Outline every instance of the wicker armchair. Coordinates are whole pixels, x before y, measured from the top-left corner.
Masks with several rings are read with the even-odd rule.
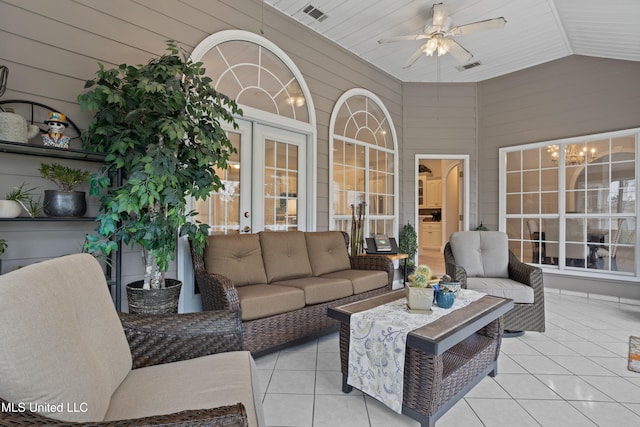
[[[504,251],[508,252],[507,279],[530,287],[533,292],[533,303],[519,303],[516,299],[514,308],[504,315],[504,325],[505,331],[532,331],[545,332],[544,291],[542,269],[522,262],[508,249],[507,244],[506,234],[494,231],[490,232],[483,231],[477,232],[458,232],[458,237],[464,235],[475,238],[474,233],[490,233],[482,236],[499,237],[504,243]],[[461,263],[456,263],[451,241],[446,244],[444,251],[444,256],[446,272],[453,280],[460,281],[463,288],[475,289],[474,285],[468,286],[469,278],[467,270]],[[509,290],[501,289],[497,291],[482,288],[477,290],[498,296],[510,297]],[[496,282],[505,282],[504,278],[495,278]],[[482,275],[474,274],[472,282]],[[482,250],[473,252],[482,253]],[[491,278],[490,276],[483,279]],[[468,240],[465,244],[469,244]]]
[[[242,329],[239,313],[232,311],[213,311],[197,313],[160,315],[138,315],[115,312],[104,282],[104,289],[90,286],[88,291],[73,289],[74,298],[66,301],[70,304],[83,301],[91,307],[76,308],[69,304],[64,309],[67,313],[61,316],[50,315],[60,310],[60,306],[43,308],[46,312],[41,318],[51,318],[54,327],[43,326],[46,336],[52,335],[51,331],[59,331],[59,318],[83,322],[80,328],[69,322],[66,329],[50,339],[52,343],[62,343],[58,346],[44,343],[51,353],[60,354],[53,359],[82,357],[82,351],[86,351],[89,369],[101,360],[109,382],[113,379],[114,371],[120,371],[127,378],[120,383],[116,381],[111,386],[121,389],[138,370],[153,369],[148,375],[153,383],[152,387],[180,396],[177,400],[188,401],[193,398],[188,392],[196,381],[189,380],[189,368],[200,372],[208,366],[214,368],[221,355],[229,359],[243,355]],[[252,407],[250,414],[242,402],[219,405],[211,408],[193,409],[186,405],[182,409],[168,414],[137,416],[125,419],[111,419],[107,416],[103,421],[63,421],[32,412],[28,402],[36,396],[52,396],[47,390],[56,389],[58,382],[45,384],[48,380],[27,379],[22,375],[15,375],[10,379],[0,378],[0,426],[243,426],[256,425],[256,415],[261,426],[262,407]],[[27,267],[21,270],[37,270],[32,275],[30,271],[22,271],[0,276],[0,310],[7,310],[8,306],[18,307],[22,301],[15,299],[17,288],[24,287],[25,295],[33,296],[32,292],[50,287],[58,289],[52,291],[63,295],[67,290],[57,286],[59,276],[76,277],[78,272],[87,273],[80,279],[89,281],[103,273],[91,255],[81,254],[64,257]],[[88,381],[88,386],[76,396],[84,397],[93,382],[109,400],[110,393],[101,382],[103,372],[97,372],[95,377],[81,379],[77,382]],[[34,348],[26,366],[43,363],[39,370],[46,370],[51,358]],[[172,362],[189,363],[173,369],[173,384],[163,386],[164,365]],[[10,332],[3,335],[3,341],[10,346],[22,336],[25,347],[33,341],[21,333]],[[0,360],[0,370],[3,374],[17,364],[5,351]],[[68,361],[62,360],[64,382],[69,380],[69,373],[83,375],[73,366],[67,369]],[[79,346],[65,345],[68,330],[78,335]],[[41,276],[48,273],[47,283],[31,286],[31,279]],[[72,395],[60,397],[55,391],[53,399],[77,402]],[[175,372],[184,372],[184,377],[176,381],[185,383],[184,388],[175,384]],[[112,321],[118,322],[118,316],[124,333],[114,331]],[[153,398],[143,394],[134,406]],[[39,304],[44,297],[28,298],[31,304]],[[120,363],[128,358],[126,351],[128,343],[131,365]],[[97,304],[93,307],[93,294],[100,290]],[[113,347],[117,349],[105,359],[104,352]],[[84,336],[83,326],[89,326],[89,337]],[[29,316],[33,309],[17,309]],[[85,314],[94,314],[97,319],[85,319]],[[105,324],[105,329],[96,329],[101,322]],[[88,399],[91,410],[95,400]],[[3,321],[12,321],[9,314]],[[220,353],[238,352],[225,356]],[[39,318],[32,325],[40,325]],[[221,386],[208,383],[213,388]]]

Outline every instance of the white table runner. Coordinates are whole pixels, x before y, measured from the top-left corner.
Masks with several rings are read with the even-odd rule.
[[[352,314],[350,320],[350,337],[348,375],[347,383],[380,401],[398,413],[402,411],[403,382],[406,342],[408,333],[460,308],[464,307],[487,294],[471,290],[460,289],[452,307],[446,310],[434,305],[431,314],[416,314],[407,312],[406,297],[362,312]]]

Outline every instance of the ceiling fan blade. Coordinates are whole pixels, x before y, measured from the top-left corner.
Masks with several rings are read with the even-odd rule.
[[[424,34],[420,34],[416,35],[398,36],[394,37],[386,38],[378,40],[378,43],[382,44],[384,43],[388,43],[404,41],[418,40],[423,39],[428,37]]]
[[[449,14],[448,6],[442,3],[434,4],[432,8],[432,12],[433,16],[432,21],[432,25],[437,28],[444,28],[447,22]]]
[[[447,38],[442,38],[439,42],[447,47],[448,54],[449,53],[460,62],[463,63],[469,62],[473,57],[471,53],[455,41]]]
[[[498,17],[500,18],[495,18],[459,26],[451,28],[448,32],[447,35],[459,36],[473,34],[482,31],[503,28],[506,24],[506,19],[502,17]]]
[[[403,67],[404,68],[408,68],[416,62],[420,57],[420,56],[424,55],[424,51],[426,47],[426,44],[423,44],[419,49],[415,51],[413,55],[409,58]]]

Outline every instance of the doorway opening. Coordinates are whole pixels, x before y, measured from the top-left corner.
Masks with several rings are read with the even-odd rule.
[[[418,235],[418,264],[427,264],[437,276],[445,274],[443,251],[445,245],[452,233],[468,229],[468,212],[469,202],[468,197],[469,179],[467,171],[469,170],[469,155],[416,155],[415,160],[415,217],[416,231]]]

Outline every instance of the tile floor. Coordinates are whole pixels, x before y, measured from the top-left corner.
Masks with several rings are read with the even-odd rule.
[[[499,364],[498,376],[485,378],[435,424],[439,427],[456,426],[472,427],[477,426],[610,426],[615,427],[640,426],[640,374],[627,370],[628,342],[630,335],[640,336],[640,305],[623,304],[546,292],[547,333],[526,333],[523,337],[504,339]],[[350,394],[342,393],[337,332],[310,342],[256,359],[262,390],[267,426],[350,427],[378,427],[419,426],[417,422],[405,416],[397,414],[375,400],[354,389]]]

